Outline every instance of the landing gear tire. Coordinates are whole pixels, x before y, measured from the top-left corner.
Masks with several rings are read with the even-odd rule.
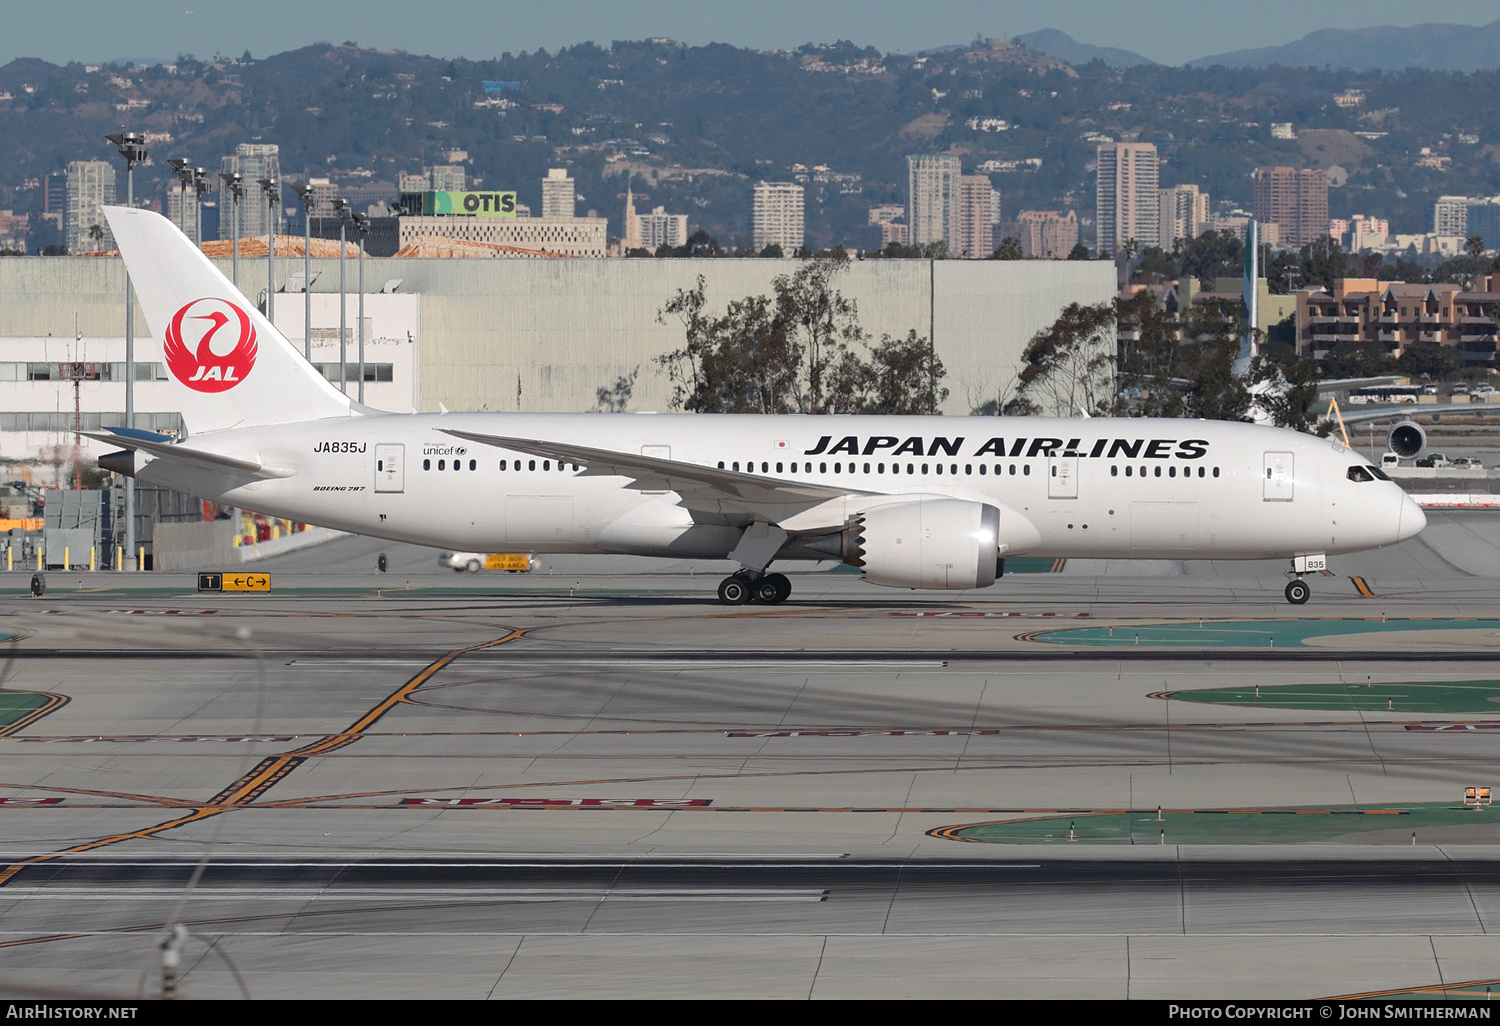
[[[1303,605],[1310,599],[1310,587],[1301,580],[1293,580],[1286,585],[1285,595],[1288,602],[1294,605]]]
[[[781,574],[771,574],[767,579],[775,581],[778,589],[778,597],[774,600],[778,604],[785,601],[790,595],[792,590],[791,584],[788,578]]]
[[[781,603],[789,596],[791,590],[790,581],[782,574],[771,574],[762,577],[755,582],[752,588],[753,600],[762,604],[773,605]]]
[[[721,603],[727,605],[735,605],[744,604],[751,599],[751,587],[749,582],[739,577],[732,576],[723,580],[719,585],[718,593]]]

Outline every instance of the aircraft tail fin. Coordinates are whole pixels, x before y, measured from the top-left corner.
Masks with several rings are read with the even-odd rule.
[[[162,343],[164,361],[189,433],[349,416],[358,411],[350,400],[331,385],[177,227],[159,214],[139,209],[105,206],[104,211],[120,250],[152,336]]]

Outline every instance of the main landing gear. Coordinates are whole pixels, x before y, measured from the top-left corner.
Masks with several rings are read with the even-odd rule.
[[[718,590],[719,600],[726,605],[736,605],[752,602],[770,605],[780,604],[791,594],[791,584],[786,576],[778,573],[758,575],[753,575],[748,571],[740,571],[722,581]]]

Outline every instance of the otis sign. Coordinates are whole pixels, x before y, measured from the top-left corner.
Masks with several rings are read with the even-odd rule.
[[[247,313],[237,305],[218,298],[204,298],[188,303],[176,312],[167,329],[164,346],[164,357],[171,374],[185,386],[201,392],[220,392],[230,389],[246,378],[254,365],[257,352],[256,334]]]

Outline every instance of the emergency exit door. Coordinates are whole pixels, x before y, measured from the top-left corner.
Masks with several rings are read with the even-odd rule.
[[[376,472],[374,491],[378,493],[404,493],[404,444],[377,444],[375,448]]]

